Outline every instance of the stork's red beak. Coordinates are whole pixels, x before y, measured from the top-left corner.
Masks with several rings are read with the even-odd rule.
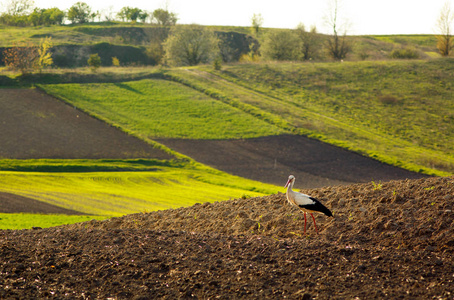
[[[284,188],[287,188],[289,185],[291,181],[291,179],[289,179],[285,185]]]

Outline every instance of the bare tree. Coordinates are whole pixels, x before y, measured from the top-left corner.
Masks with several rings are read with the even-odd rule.
[[[6,11],[7,14],[14,16],[18,16],[27,14],[32,12],[34,5],[34,1],[32,0],[6,0],[4,4]]]
[[[333,34],[328,39],[328,43],[327,47],[330,55],[333,59],[338,60],[344,59],[351,50],[351,46],[350,42],[346,39],[348,23],[339,21],[340,0],[330,0],[329,5],[330,5],[328,13],[326,17],[326,22],[329,27],[333,29]]]
[[[254,14],[252,18],[251,19],[251,28],[253,32],[254,35],[258,37],[259,33],[264,21],[262,16],[260,15],[262,14]]]
[[[440,12],[440,14],[436,24],[437,28],[439,32],[439,35],[437,35],[437,47],[440,52],[441,56],[449,56],[454,48],[454,42],[452,34],[452,27],[454,19],[454,13],[451,8],[450,4],[447,0],[443,6]]]

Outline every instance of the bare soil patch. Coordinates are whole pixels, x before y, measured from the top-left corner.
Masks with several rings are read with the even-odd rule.
[[[141,140],[125,133],[70,106],[36,89],[0,89],[0,158],[23,159],[46,158],[76,159],[119,158],[150,158],[167,159],[172,157],[163,151],[155,148]]]
[[[87,215],[76,211],[67,209],[53,205],[33,199],[10,193],[0,192],[0,213],[26,213],[49,214],[83,215]]]
[[[379,188],[370,183],[302,190],[318,198],[335,213],[333,218],[317,215],[320,234],[316,236],[312,222],[308,222],[308,237],[303,235],[304,220],[301,212],[286,203],[283,193],[266,197],[199,204],[192,207],[130,215],[103,221],[94,221],[39,230],[0,231],[0,298],[114,299],[304,299],[452,299],[454,291],[454,177],[384,182]]]
[[[189,156],[200,162],[231,174],[263,182],[279,185],[284,185],[289,175],[293,173],[297,178],[298,186],[305,188],[311,188],[374,181],[382,181],[423,178],[427,176],[385,164],[349,151],[312,139],[303,136],[287,135],[279,135],[252,139],[234,140],[196,140],[174,139],[158,139],[157,141],[179,152]]]

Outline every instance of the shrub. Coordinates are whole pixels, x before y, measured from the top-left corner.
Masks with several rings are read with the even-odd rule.
[[[120,62],[118,58],[116,57],[112,57],[112,65],[117,67],[120,66]]]
[[[101,59],[98,54],[99,53],[94,53],[96,54],[91,54],[87,62],[93,72],[95,72],[101,65]]]
[[[214,59],[213,64],[213,68],[216,70],[221,70],[222,66],[222,57],[218,56],[220,57],[216,57],[218,58]]]
[[[275,60],[286,60],[290,61],[299,59],[301,51],[301,46],[300,41],[298,37],[293,31],[287,30],[283,30],[279,31],[272,31],[266,36],[261,48],[262,54],[266,59]]]
[[[390,54],[390,57],[393,59],[417,59],[420,57],[418,52],[414,49],[408,48],[402,48],[398,49],[394,49]]]
[[[219,40],[213,32],[205,27],[197,25],[181,26],[173,27],[169,36],[166,40],[163,45],[165,52],[166,61],[171,65],[176,66],[192,66],[204,63],[210,63],[220,54],[219,45]]]

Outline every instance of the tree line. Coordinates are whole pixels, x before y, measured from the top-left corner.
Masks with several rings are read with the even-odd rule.
[[[5,11],[0,16],[0,24],[11,26],[38,26],[61,25],[68,21],[73,24],[80,24],[89,22],[100,21],[113,21],[117,20],[134,22],[151,23],[164,26],[176,25],[178,19],[176,14],[166,9],[159,8],[151,12],[135,7],[124,6],[116,15],[110,11],[106,11],[102,12],[93,10],[89,5],[84,2],[77,2],[66,11],[61,10],[55,7],[46,9],[42,8],[35,8],[33,4],[33,0],[7,0],[5,5]]]

